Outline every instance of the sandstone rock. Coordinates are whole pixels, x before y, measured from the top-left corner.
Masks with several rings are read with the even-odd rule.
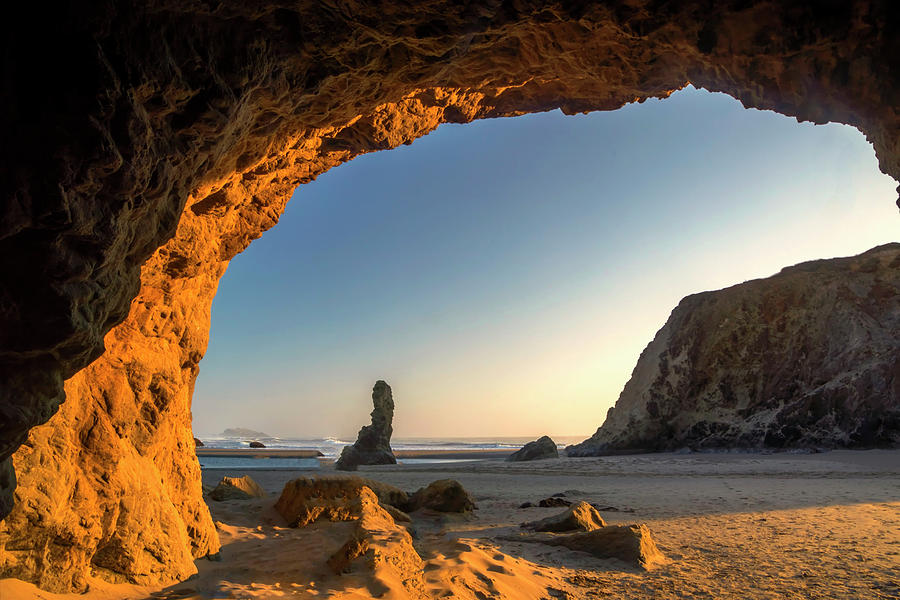
[[[205,445],[201,440],[195,437],[193,438],[195,447],[204,447]]]
[[[622,452],[721,448],[868,447],[900,445],[900,329],[900,243],[881,246],[855,257],[813,261],[783,269],[778,275],[684,298],[641,356],[630,379],[604,423],[590,439],[566,449],[568,456],[580,456]]]
[[[658,548],[648,527],[644,523],[619,526],[606,526],[589,532],[560,536],[542,540],[545,545],[561,546],[574,550],[587,553],[601,559],[614,558],[636,567],[647,569],[664,562],[665,558]]]
[[[543,436],[537,440],[527,443],[525,446],[508,457],[506,460],[511,462],[536,460],[550,458],[558,458],[559,455],[556,443],[548,436]]]
[[[266,446],[262,443],[258,441],[253,441],[249,442],[249,448],[258,448],[256,449],[262,448],[266,448]]]
[[[360,489],[365,487],[373,492],[380,502],[403,510],[408,505],[408,498],[405,492],[387,484],[357,477],[326,477],[308,478],[302,477],[287,482],[275,506],[276,511],[293,527],[303,527],[321,518],[333,521],[342,521],[351,520],[359,517],[357,502],[360,496]]]
[[[0,514],[11,514],[0,528],[0,576],[17,576],[56,591],[82,591],[95,554],[112,539],[124,540],[122,561],[100,559],[100,578],[148,583],[179,581],[194,571],[193,559],[218,549],[216,533],[202,497],[190,430],[190,395],[207,342],[211,301],[229,260],[275,223],[297,186],[362,153],[404,145],[442,124],[562,108],[566,113],[614,109],[631,100],[666,96],[686,82],[738,97],[748,107],[777,110],[804,120],[847,122],[868,134],[885,172],[900,177],[896,74],[895,21],[890,3],[748,2],[698,10],[697,2],[635,8],[633,3],[554,5],[551,20],[544,4],[496,4],[465,12],[446,2],[354,4],[351,10],[326,10],[306,0],[275,10],[265,2],[170,6],[151,0],[129,11],[110,11],[108,3],[81,3],[48,12],[40,3],[19,3],[0,41],[7,56],[0,93],[10,110],[0,111],[0,159],[5,176],[0,179],[0,281],[16,283],[0,289]],[[21,490],[13,510],[14,461]],[[120,510],[141,496],[142,510]],[[66,89],[66,102],[58,102],[57,88]],[[141,566],[151,554],[160,564]]]
[[[261,497],[265,497],[265,491],[249,476],[246,475],[241,477],[231,477],[225,476],[209,494],[210,498],[217,501],[234,500],[243,500]]]
[[[562,513],[540,520],[523,524],[523,527],[542,532],[592,531],[606,526],[605,522],[595,508],[586,502],[580,501]]]
[[[441,512],[466,513],[476,508],[474,500],[458,481],[450,479],[443,479],[431,483],[427,486],[420,489],[411,496],[409,501],[410,511],[414,511],[425,508]]]
[[[378,380],[373,388],[372,399],[374,407],[371,413],[371,424],[362,427],[359,432],[357,440],[353,445],[345,447],[335,465],[338,470],[355,470],[360,465],[396,464],[396,459],[393,454],[390,444],[394,406],[391,388],[384,381]]]
[[[362,568],[374,577],[378,590],[369,589],[378,597],[387,591],[384,581],[399,581],[402,589],[402,597],[423,600],[430,597],[425,593],[423,573],[424,564],[413,546],[412,538],[404,528],[398,527],[389,513],[380,505],[376,496],[367,486],[359,489],[352,510],[357,521],[352,537],[328,559],[327,564],[333,573],[340,574]]]

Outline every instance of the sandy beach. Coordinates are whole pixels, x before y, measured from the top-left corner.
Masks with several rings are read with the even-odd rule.
[[[471,493],[479,506],[472,517],[413,513],[409,528],[423,565],[425,597],[470,599],[505,598],[537,599],[552,598],[869,599],[900,599],[900,451],[837,451],[818,454],[666,454],[573,459],[565,458],[519,463],[488,460],[447,464],[362,467],[358,474],[412,491],[442,477],[458,479]],[[0,580],[0,599],[80,599],[347,598],[410,598],[395,581],[366,572],[332,575],[324,562],[348,537],[351,523],[318,522],[300,529],[290,529],[272,507],[286,481],[302,473],[256,470],[249,473],[269,494],[264,500],[209,502],[223,545],[220,562],[197,560],[197,577],[159,590],[95,580],[86,595],[55,595],[14,580]],[[517,508],[560,492],[568,499],[596,502],[608,524],[647,523],[667,562],[646,572],[613,560],[601,560],[567,549],[514,541],[521,523],[561,512],[559,508]],[[213,487],[224,472],[219,470],[203,472],[203,485]]]

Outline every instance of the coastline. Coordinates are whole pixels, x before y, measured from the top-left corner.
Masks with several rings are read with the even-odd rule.
[[[275,448],[271,449],[243,448],[230,449],[226,448],[205,448],[201,447],[196,449],[197,458],[211,457],[226,458],[253,458],[264,459],[313,458],[330,459],[317,450],[303,449],[289,449]],[[397,450],[393,453],[397,459],[420,459],[465,460],[504,459],[513,453],[513,449],[501,448],[497,449],[455,449],[451,450],[439,449],[430,450],[426,449]]]

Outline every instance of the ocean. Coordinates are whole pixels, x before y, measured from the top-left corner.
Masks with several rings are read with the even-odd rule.
[[[254,436],[218,435],[199,437],[206,448],[243,449],[250,451],[249,445],[250,441],[259,441],[269,449],[315,450],[321,452],[326,459],[336,460],[344,446],[353,444],[353,440],[344,440],[336,437],[314,438],[295,438],[270,436],[263,434]],[[458,437],[454,438],[395,438],[390,441],[393,451],[455,451],[508,450],[512,453],[536,437]],[[228,469],[267,470],[271,469],[314,470],[320,468],[319,458],[262,458],[250,456],[235,457],[200,457],[201,468],[210,469]],[[459,462],[467,459],[427,458],[397,458],[400,464],[411,464]],[[590,435],[553,437],[559,448],[582,441]]]

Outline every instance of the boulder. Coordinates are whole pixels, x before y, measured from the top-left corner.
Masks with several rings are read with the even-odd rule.
[[[586,502],[581,501],[559,514],[540,520],[523,524],[523,527],[542,532],[560,532],[577,531],[590,532],[606,526],[606,524],[596,509]]]
[[[249,443],[249,447],[258,449],[261,448],[266,448],[266,447],[262,442],[256,441],[252,441],[250,442]]]
[[[266,496],[265,491],[250,477],[246,475],[241,477],[223,477],[215,488],[209,494],[210,498],[217,501],[234,500],[243,500]]]
[[[588,532],[554,537],[541,540],[541,543],[554,546],[561,546],[573,550],[587,553],[602,559],[618,559],[632,566],[644,569],[648,569],[657,564],[665,562],[665,558],[658,548],[648,527],[644,523],[619,526],[607,526]]]
[[[558,507],[567,507],[572,505],[572,502],[564,498],[553,496],[541,500],[538,502],[538,506],[543,508]]]
[[[474,500],[471,496],[458,481],[450,479],[443,479],[431,483],[427,486],[420,489],[411,496],[409,502],[410,510],[413,511],[425,508],[441,512],[456,513],[467,513],[476,508]]]
[[[392,433],[392,423],[394,408],[394,403],[390,386],[380,379],[375,385],[372,393],[373,409],[371,413],[371,424],[362,427],[354,444],[343,449],[340,457],[336,462],[335,467],[340,470],[355,470],[360,465],[396,464],[396,459],[393,454],[390,444]]]
[[[559,457],[557,446],[555,442],[548,436],[544,436],[534,441],[528,443],[519,450],[509,456],[506,460],[511,462],[528,461]]]
[[[321,518],[333,521],[343,521],[355,519],[359,516],[356,503],[360,495],[360,490],[364,487],[372,491],[381,503],[392,506],[402,511],[408,506],[408,494],[397,488],[377,481],[355,477],[324,477],[310,478],[302,477],[287,482],[275,506],[276,511],[286,520],[291,527],[303,527]]]
[[[195,446],[196,447],[204,447],[205,445],[201,440],[195,437],[193,438]]]

